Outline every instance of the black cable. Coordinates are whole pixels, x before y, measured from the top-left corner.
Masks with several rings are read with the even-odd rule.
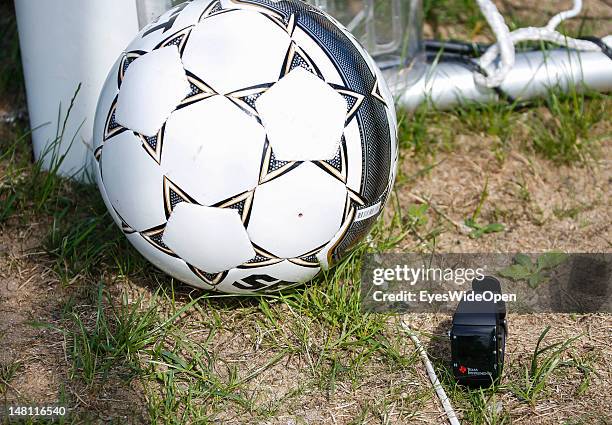
[[[474,57],[481,56],[490,46],[489,44],[469,42],[451,39],[452,40],[425,40],[424,45],[425,51],[432,51],[437,52],[441,51],[456,54],[460,54],[465,56]]]
[[[609,46],[600,38],[592,36],[584,36],[578,38],[587,41],[589,41],[597,45],[605,55],[612,59],[612,48]]]

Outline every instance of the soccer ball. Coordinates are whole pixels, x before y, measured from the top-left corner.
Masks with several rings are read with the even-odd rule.
[[[397,160],[396,120],[393,100],[379,69],[353,36],[333,18],[299,0],[197,0],[177,6],[143,29],[121,56],[108,76],[99,100],[94,131],[94,166],[98,186],[111,216],[135,248],[153,264],[175,278],[193,286],[230,293],[265,292],[308,281],[335,263],[365,236],[380,213],[393,185]]]

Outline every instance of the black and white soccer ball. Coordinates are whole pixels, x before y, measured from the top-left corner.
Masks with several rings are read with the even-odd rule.
[[[197,0],[177,6],[143,29],[110,71],[99,101],[94,130],[94,152],[97,183],[110,213],[135,248],[157,267],[189,285],[232,293],[268,291],[307,281],[336,262],[367,234],[383,207],[393,185],[397,160],[397,126],[392,96],[372,58],[345,28],[325,13],[299,0]]]

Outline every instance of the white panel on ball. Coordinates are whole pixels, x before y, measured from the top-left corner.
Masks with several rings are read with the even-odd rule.
[[[167,123],[164,148],[162,156],[162,165],[169,178],[183,190],[199,202],[209,206],[245,191],[251,190],[257,185],[262,154],[265,141],[265,131],[259,123],[223,96],[215,96],[181,109],[173,113]]]
[[[270,143],[278,160],[287,161],[320,160],[332,160],[337,153],[344,127],[346,117],[347,105],[343,97],[322,80],[303,68],[299,67],[293,70],[257,99],[256,106],[266,129]]]
[[[174,257],[164,253],[158,249],[154,247],[138,233],[126,234],[128,240],[149,262],[166,273],[175,278],[190,285],[203,289],[212,289],[212,286],[206,284],[193,273],[182,259]]]
[[[155,136],[177,105],[186,97],[190,90],[190,86],[184,71],[178,49],[174,46],[169,46],[151,52],[135,60],[128,68],[121,86],[117,104],[116,119],[118,123],[127,128],[149,137]]]
[[[347,160],[348,164],[347,179],[347,186],[352,190],[358,193],[361,191],[361,187],[363,154],[363,149],[360,130],[356,119],[353,119],[347,126],[344,131],[345,142],[347,147]]]
[[[328,242],[336,233],[340,227],[346,198],[346,186],[308,161],[286,174],[260,186],[256,189],[248,232],[251,239],[257,245],[281,258],[291,258],[301,256]]]
[[[199,77],[219,93],[225,94],[260,84],[276,82],[279,78],[285,56],[289,47],[290,39],[288,34],[266,17],[257,12],[242,10],[235,10],[206,18],[201,25],[196,26],[192,32],[183,56],[184,68]]]
[[[163,236],[163,240],[166,245],[188,263],[208,273],[218,273],[230,269],[248,261],[256,255],[237,210],[208,207],[182,202],[175,207],[167,223]],[[189,235],[188,239],[185,235]]]
[[[94,176],[104,203],[111,217],[117,226],[122,227],[121,219],[113,207],[111,203],[102,180],[100,166],[99,162],[93,160],[93,170]]]
[[[163,176],[160,168],[156,162],[151,159],[142,146],[141,140],[132,133],[127,131],[110,138],[103,146],[100,161],[102,181],[112,205],[131,228],[141,231],[157,226],[165,222],[163,187]]]

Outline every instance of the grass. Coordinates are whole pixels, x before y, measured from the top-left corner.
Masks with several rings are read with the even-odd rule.
[[[599,144],[603,137],[593,135],[592,131],[594,126],[609,115],[610,97],[591,94],[592,98],[602,100],[593,102],[587,100],[586,95],[577,92],[575,88],[570,88],[569,93],[564,94],[553,91],[545,100],[546,109],[540,109],[530,124],[534,150],[545,157],[558,163],[584,162],[598,155]]]
[[[0,396],[6,393],[7,390],[10,383],[17,374],[20,369],[22,365],[20,361],[11,361],[6,364],[0,364]]]
[[[358,283],[364,253],[399,249],[408,239],[416,241],[411,250],[433,250],[439,238],[450,232],[434,202],[404,202],[402,195],[440,165],[441,157],[450,154],[469,156],[492,152],[500,168],[512,153],[576,167],[588,166],[598,158],[600,142],[608,135],[604,125],[611,96],[572,91],[568,96],[553,92],[545,99],[526,106],[503,103],[485,106],[469,105],[448,112],[421,108],[411,115],[400,112],[400,143],[402,162],[412,167],[402,168],[384,220],[377,224],[369,237],[332,271],[325,272],[306,287],[268,296],[236,298],[194,291],[158,272],[132,248],[110,218],[94,186],[71,183],[56,174],[63,157],[51,148],[46,156],[49,172],[40,161],[31,165],[29,130],[23,121],[0,125],[0,232],[5,235],[34,234],[39,242],[25,253],[50,276],[49,285],[59,306],[49,304],[47,322],[37,324],[50,341],[62,341],[63,352],[56,360],[62,385],[58,401],[79,407],[64,423],[93,423],[108,416],[117,421],[129,414],[138,421],[164,424],[281,421],[289,417],[297,423],[314,423],[323,406],[344,406],[342,423],[410,423],[437,404],[412,346],[387,316],[361,312]],[[455,386],[445,360],[437,358],[436,367],[446,389],[466,422],[478,424],[507,424],[542,401],[551,383],[571,370],[575,397],[585,397],[598,376],[593,365],[599,360],[575,348],[573,338],[545,345],[548,329],[543,330],[530,358],[507,365],[504,384],[474,391]],[[467,37],[487,32],[474,1],[425,0],[426,17],[436,30],[459,21]],[[0,98],[23,100],[23,81],[19,72],[14,21],[1,14],[2,46],[7,49],[0,68]],[[490,214],[488,179],[484,181],[472,213],[466,217],[475,238],[485,241],[506,230],[498,226],[495,215]],[[10,384],[27,366],[28,358],[0,365],[0,398],[10,392]],[[462,152],[461,137],[482,139],[476,152]],[[532,202],[526,183],[517,196],[526,202]],[[581,211],[558,210],[559,217],[574,217]],[[57,140],[69,138],[59,126]],[[67,117],[69,108],[57,113]]]
[[[467,30],[471,38],[477,34],[485,27],[486,23],[478,7],[476,2],[468,0],[460,0],[456,1],[448,0],[426,0],[422,2],[425,20],[433,26],[434,32],[434,37],[440,37],[438,28],[447,26],[450,24],[456,25],[459,21],[462,27]]]
[[[541,334],[538,340],[529,364],[523,366],[520,376],[510,386],[512,392],[518,397],[534,406],[539,397],[542,397],[549,388],[548,382],[552,374],[560,367],[567,364],[562,361],[562,356],[578,337],[571,338],[564,341],[551,344],[541,347],[542,343],[550,329],[549,325]]]

